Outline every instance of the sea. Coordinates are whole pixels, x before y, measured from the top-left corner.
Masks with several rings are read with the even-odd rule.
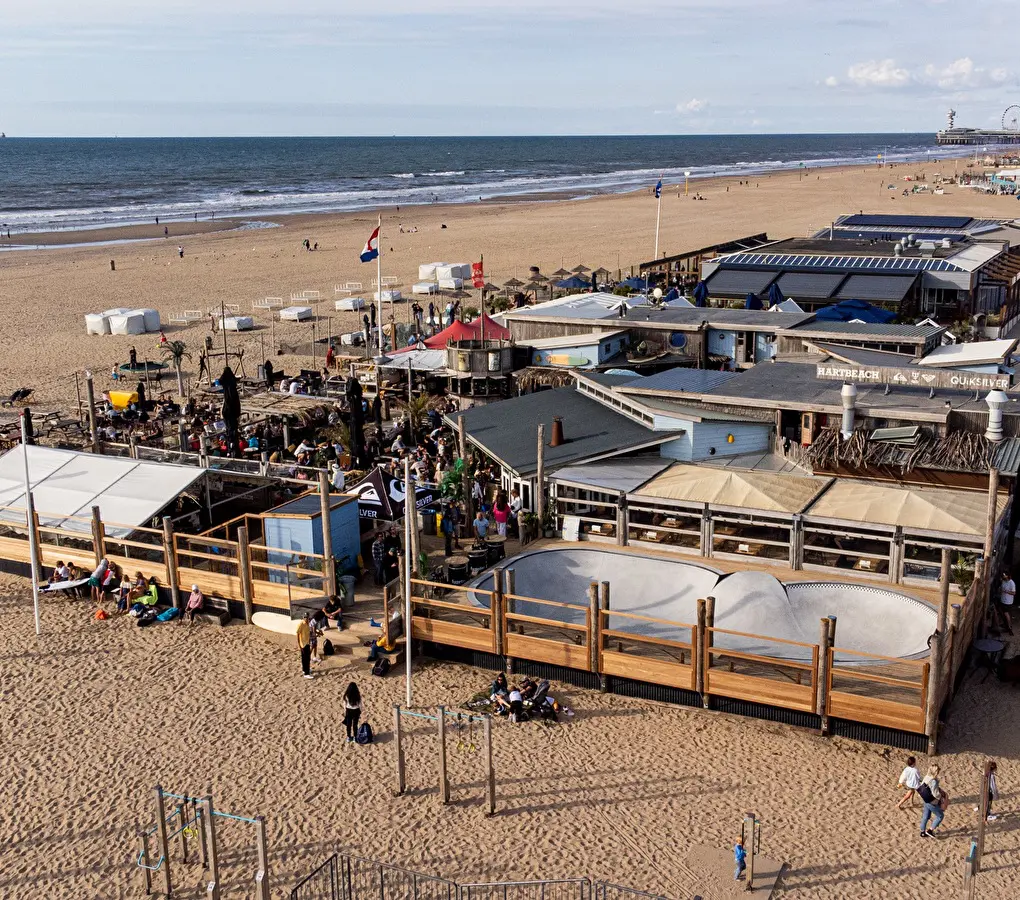
[[[515,197],[563,199],[652,187],[661,175],[666,184],[715,175],[753,176],[772,171],[862,163],[920,161],[948,156],[947,148],[936,148],[933,134],[908,134],[544,137],[295,137],[50,139],[9,137],[0,139],[0,227],[13,232],[73,230],[195,218],[238,217],[258,228],[261,218],[285,214],[369,209],[431,203],[453,203]]]

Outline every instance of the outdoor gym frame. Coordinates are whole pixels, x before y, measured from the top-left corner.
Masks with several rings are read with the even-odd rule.
[[[220,885],[218,848],[216,837],[216,818],[234,820],[254,826],[258,867],[254,877],[256,900],[270,900],[267,839],[265,818],[261,816],[250,818],[214,810],[212,795],[200,798],[166,792],[158,784],[155,788],[155,824],[148,829],[139,829],[140,851],[137,858],[137,866],[143,871],[145,894],[160,893],[169,900],[173,895],[170,849],[170,840],[176,837],[182,861],[188,863],[188,837],[198,836],[201,862],[207,878],[206,893],[209,900],[220,900]],[[150,863],[149,839],[155,836],[159,856],[155,863]],[[162,889],[153,890],[153,874],[162,878]],[[166,798],[176,801],[174,811],[166,815]]]
[[[439,706],[435,715],[411,711],[394,705],[394,741],[396,749],[396,794],[401,795],[406,791],[405,760],[403,741],[402,716],[406,716],[436,723],[438,739],[438,776],[440,801],[443,805],[450,803],[450,787],[447,769],[446,742],[446,721],[448,717],[465,722],[465,714],[449,711],[443,706]],[[490,717],[466,714],[466,722],[470,726],[479,721],[483,724],[486,795],[485,816],[494,815],[496,806],[496,781],[492,749],[492,725]]]

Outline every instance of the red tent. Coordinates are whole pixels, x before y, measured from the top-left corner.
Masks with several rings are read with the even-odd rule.
[[[424,341],[424,346],[429,349],[444,349],[449,341],[474,340],[481,340],[481,320],[477,319],[469,324],[456,320],[450,326]],[[485,315],[485,327],[484,331],[486,340],[510,340],[509,330],[499,325],[489,316]],[[414,347],[402,348],[395,352],[407,352]]]

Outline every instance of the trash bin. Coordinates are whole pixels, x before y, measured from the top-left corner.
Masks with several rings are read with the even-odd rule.
[[[356,580],[354,576],[350,575],[344,575],[339,578],[339,582],[342,588],[341,597],[342,608],[349,608],[353,607],[355,599],[355,588]]]
[[[431,510],[427,509],[422,512],[421,517],[423,521],[423,531],[425,535],[434,536],[437,534],[437,515]]]

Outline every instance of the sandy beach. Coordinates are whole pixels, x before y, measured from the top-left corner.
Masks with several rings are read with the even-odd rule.
[[[243,626],[161,626],[139,631],[126,616],[95,623],[87,603],[45,599],[43,638],[32,635],[31,595],[24,580],[0,575],[0,653],[3,663],[0,745],[7,787],[0,813],[0,897],[61,899],[141,897],[134,830],[151,815],[153,786],[194,794],[214,793],[218,809],[267,817],[275,897],[284,897],[301,875],[338,848],[461,881],[591,876],[682,900],[734,897],[729,862],[705,865],[706,854],[732,847],[744,811],[753,810],[763,819],[762,854],[787,864],[776,896],[795,898],[953,898],[960,894],[960,868],[977,817],[972,811],[985,754],[999,759],[1000,819],[989,826],[978,897],[1010,897],[1020,885],[1020,818],[1016,812],[1020,772],[1015,735],[1020,693],[991,679],[969,676],[942,737],[943,784],[954,796],[939,840],[918,838],[918,809],[897,810],[895,785],[906,753],[763,722],[555,686],[553,694],[576,712],[555,725],[495,723],[498,815],[482,816],[481,754],[455,749],[459,733],[451,734],[452,805],[441,808],[435,792],[434,737],[415,726],[408,736],[409,794],[393,798],[392,704],[403,701],[404,679],[357,674],[378,740],[372,747],[345,747],[339,705],[353,670],[342,656],[326,662],[313,682],[300,677],[296,650],[275,645]],[[415,675],[416,705],[457,705],[488,684],[490,674],[462,666],[427,662]],[[227,898],[251,896],[252,842],[242,825],[220,831]],[[176,867],[181,897],[201,897],[198,868]]]
[[[316,289],[322,296],[316,307],[318,337],[360,327],[360,315],[334,311],[334,285],[355,281],[370,293],[376,265],[359,263],[358,256],[378,217],[375,212],[279,217],[274,228],[222,231],[225,221],[169,223],[170,237],[162,237],[163,222],[109,233],[61,232],[57,239],[72,242],[114,238],[138,241],[108,245],[0,252],[0,305],[5,315],[0,335],[0,394],[23,386],[35,388],[35,401],[45,406],[74,400],[74,373],[91,367],[102,390],[108,387],[110,366],[126,360],[130,346],[137,346],[140,357],[158,358],[154,337],[85,337],[84,314],[117,306],[158,308],[165,321],[172,311],[217,308],[222,301],[252,314],[252,300]],[[484,260],[488,280],[500,284],[513,276],[524,279],[531,264],[547,272],[582,264],[616,270],[653,257],[655,202],[649,191],[572,201],[489,202],[456,206],[436,205],[384,210],[382,239],[384,276],[396,276],[407,296],[421,262]],[[1007,217],[1017,213],[1015,200],[951,186],[944,195],[901,195],[904,176],[927,169],[951,173],[955,163],[944,161],[923,166],[822,169],[764,175],[747,181],[720,179],[691,182],[689,196],[683,196],[682,186],[667,185],[663,192],[660,253],[670,254],[764,231],[776,238],[805,235],[825,227],[838,215],[859,210],[920,214],[949,213]],[[254,375],[263,339],[270,344],[270,319],[267,310],[255,310],[256,330],[230,340],[245,346],[248,374]],[[183,339],[196,352],[209,328],[208,319],[199,325],[166,327],[167,336]],[[310,324],[276,326],[278,340],[311,339]],[[409,321],[409,303],[395,306],[395,316]],[[303,250],[304,239],[320,244],[316,253]],[[283,358],[284,367],[300,362]],[[197,370],[197,351],[190,370]]]

